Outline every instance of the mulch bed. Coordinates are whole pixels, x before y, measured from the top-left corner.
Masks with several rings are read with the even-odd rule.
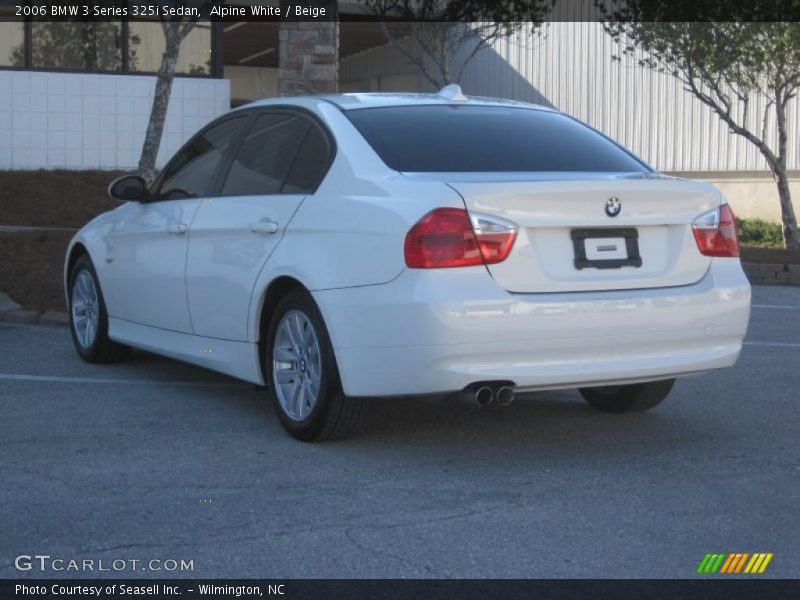
[[[63,268],[67,246],[73,234],[71,232],[50,231],[46,232],[0,232],[0,254],[3,258],[0,262],[0,286],[16,302],[28,309],[66,311],[63,287]]]
[[[106,192],[109,182],[123,173],[115,171],[98,171],[39,170],[35,171],[0,171],[0,225],[72,228],[77,230],[97,215],[119,205],[109,199]],[[26,232],[0,232],[0,288],[26,309],[66,311],[63,289],[63,267],[67,245],[73,234],[69,231],[30,231]]]
[[[80,228],[95,216],[119,205],[108,198],[106,192],[108,184],[123,173],[116,171],[79,171],[57,170],[51,171],[40,170],[36,171],[0,171],[0,225]]]

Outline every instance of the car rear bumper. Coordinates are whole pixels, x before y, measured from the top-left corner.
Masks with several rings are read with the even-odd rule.
[[[624,291],[533,294],[511,294],[500,288],[483,267],[434,270],[407,270],[389,284],[314,292],[332,339],[345,393],[355,396],[422,394],[457,391],[476,381],[511,380],[521,390],[546,389],[653,380],[733,366],[739,354],[749,318],[750,287],[737,259],[715,259],[703,279],[692,286]]]

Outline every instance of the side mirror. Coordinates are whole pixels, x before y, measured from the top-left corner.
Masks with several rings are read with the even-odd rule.
[[[118,201],[125,202],[132,201],[137,202],[149,200],[149,193],[147,185],[145,181],[141,176],[135,175],[124,175],[111,182],[108,188],[108,194],[110,198]]]

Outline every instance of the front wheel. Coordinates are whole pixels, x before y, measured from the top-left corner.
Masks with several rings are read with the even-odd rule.
[[[83,360],[90,363],[109,363],[121,361],[129,355],[131,348],[113,341],[108,336],[108,316],[99,281],[92,263],[88,256],[84,255],[77,260],[70,271],[68,283],[70,329],[75,349]]]
[[[342,392],[338,371],[331,343],[321,315],[313,299],[305,292],[296,291],[288,294],[280,301],[272,317],[266,341],[264,372],[277,415],[282,425],[291,436],[304,441],[321,441],[346,437],[356,428],[360,420],[362,405],[361,399],[347,398]]]
[[[667,397],[675,383],[675,379],[657,381],[627,385],[586,388],[578,389],[584,399],[593,407],[604,412],[624,413],[629,412],[640,412],[648,410],[658,405]]]

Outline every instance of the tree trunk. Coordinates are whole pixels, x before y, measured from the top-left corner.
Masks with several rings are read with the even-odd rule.
[[[155,165],[164,127],[165,118],[170,97],[180,46],[176,31],[169,35],[165,33],[166,44],[158,74],[150,117],[139,163],[138,172],[148,183],[153,181],[157,173]]]
[[[447,33],[446,29],[440,32],[439,47],[439,58],[441,65],[441,70],[443,82],[443,85],[439,87],[436,91],[451,83],[450,68],[450,62],[451,58],[450,54],[446,49],[446,41],[445,37]]]
[[[786,128],[787,122],[786,113],[787,98],[781,93],[776,96],[776,112],[778,131],[778,149],[777,164],[771,165],[776,180],[781,208],[784,248],[791,250],[800,250],[800,238],[798,234],[798,227],[791,196],[786,166],[787,147],[788,137]]]
[[[793,250],[800,250],[800,237],[798,234],[798,226],[791,197],[788,177],[784,168],[779,171],[776,170],[775,174],[780,202],[783,231],[784,246],[788,249]]]

